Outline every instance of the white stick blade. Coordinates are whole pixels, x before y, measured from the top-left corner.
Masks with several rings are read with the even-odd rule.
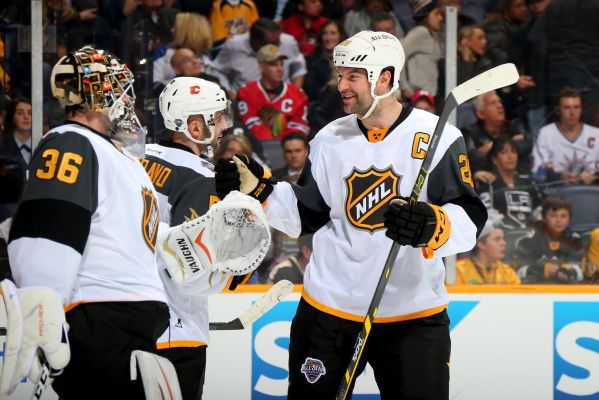
[[[267,293],[258,300],[245,314],[239,317],[244,327],[246,327],[250,325],[271,309],[289,294],[293,290],[294,284],[287,280],[281,280],[272,286]]]
[[[454,88],[451,92],[455,99],[457,104],[461,104],[481,94],[511,85],[518,81],[519,75],[516,66],[512,63],[506,63],[493,68],[482,73]]]

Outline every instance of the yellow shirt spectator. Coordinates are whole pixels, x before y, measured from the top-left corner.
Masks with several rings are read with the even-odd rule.
[[[488,269],[482,263],[471,258],[467,258],[457,261],[456,268],[456,284],[462,285],[477,284],[521,284],[520,279],[514,270],[511,266],[500,261],[495,261],[491,263]]]
[[[210,17],[210,21],[212,29],[213,41],[216,43],[230,38],[235,35],[247,32],[251,26],[259,17],[256,5],[252,0],[215,0],[212,5],[212,11]]]

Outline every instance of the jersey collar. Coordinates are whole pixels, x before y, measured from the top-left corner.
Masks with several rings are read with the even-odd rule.
[[[390,133],[410,115],[413,109],[412,107],[402,102],[403,106],[400,114],[393,124],[389,128],[375,129],[367,129],[363,124],[359,118],[357,118],[358,127],[363,134],[369,142],[378,142],[384,140],[388,135]]]
[[[196,155],[188,146],[168,140],[160,140],[158,144],[162,146],[176,149],[188,152],[194,155]]]
[[[65,126],[67,124],[76,125],[88,130],[94,133],[102,138],[107,141],[116,148],[117,147],[113,142],[109,136],[108,134],[101,133],[101,132],[94,129],[87,125],[83,124],[82,123],[70,120],[69,120],[64,121]]]

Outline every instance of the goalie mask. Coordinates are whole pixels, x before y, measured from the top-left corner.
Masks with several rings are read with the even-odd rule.
[[[366,71],[368,80],[371,85],[371,94],[374,100],[371,106],[366,113],[361,119],[365,119],[371,114],[379,100],[389,96],[399,89],[399,85],[400,73],[403,68],[405,60],[405,56],[403,48],[399,40],[394,36],[384,32],[362,31],[339,44],[335,47],[333,60],[336,67],[345,67],[365,69]],[[381,95],[375,95],[375,89],[376,83],[381,73],[386,68],[393,68],[392,72],[393,76],[392,87],[388,92]]]
[[[159,97],[160,109],[165,127],[172,131],[184,133],[187,138],[196,143],[204,145],[211,146],[216,136],[221,132],[216,132],[216,126],[220,123],[224,124],[223,130],[232,125],[231,101],[227,100],[225,92],[215,83],[203,79],[190,77],[178,77],[171,80],[164,89]],[[187,125],[189,116],[203,116],[205,127],[205,139],[194,138],[190,133]]]
[[[53,68],[51,76],[51,87],[52,93],[64,107],[80,105],[94,112],[100,112],[107,116],[112,123],[112,133],[115,138],[120,141],[128,152],[137,157],[143,157],[145,152],[145,129],[141,125],[135,113],[135,95],[133,87],[133,74],[126,65],[121,63],[115,55],[100,49],[86,46],[61,58]]]

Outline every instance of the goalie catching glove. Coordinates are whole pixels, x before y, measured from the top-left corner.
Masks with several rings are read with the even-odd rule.
[[[252,158],[245,155],[237,154],[231,159],[220,159],[215,168],[215,180],[217,193],[221,199],[228,194],[231,190],[238,190],[242,193],[249,195],[263,203],[273,190],[273,182],[269,179],[273,176],[270,171],[264,168]]]
[[[399,197],[391,200],[389,208],[384,215],[384,224],[387,229],[386,236],[400,244],[415,247],[426,247],[432,250],[435,250],[442,246],[449,238],[451,223],[443,208],[435,205],[423,202],[417,202],[410,206],[409,199],[405,197]]]
[[[68,363],[70,359],[70,352],[67,335],[67,328],[64,311],[58,293],[52,289],[35,287],[19,289],[10,280],[3,280],[0,284],[2,292],[2,300],[0,304],[4,319],[2,323],[6,330],[6,339],[0,374],[0,394],[7,395],[11,394],[22,380],[28,376],[32,382],[36,383],[41,380],[46,380],[58,374]],[[47,363],[50,369],[50,376],[43,376],[42,362]]]
[[[237,191],[233,191],[221,201],[212,206],[206,214],[193,220],[168,229],[166,234],[159,230],[158,251],[172,280],[179,283],[188,283],[197,279],[206,272],[220,272],[235,275],[245,275],[255,270],[263,260],[270,246],[270,229],[261,205],[254,199]]]

